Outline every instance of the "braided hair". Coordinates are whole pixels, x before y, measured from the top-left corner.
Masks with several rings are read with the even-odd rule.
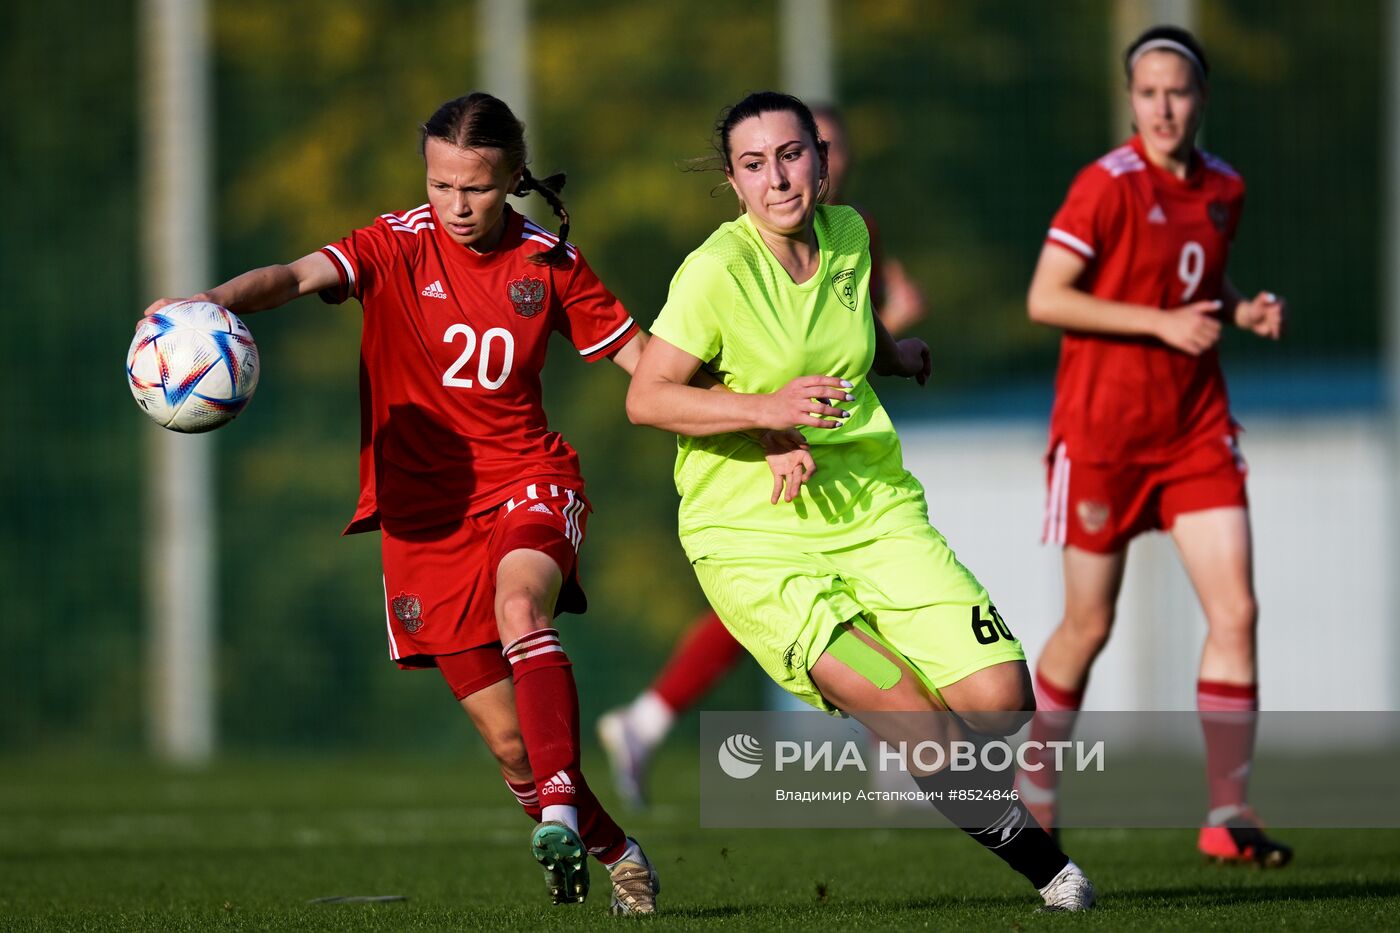
[[[512,194],[524,196],[536,191],[545,199],[561,222],[557,242],[546,251],[529,256],[529,260],[535,264],[560,265],[567,259],[567,239],[570,223],[569,214],[559,193],[564,186],[565,175],[560,173],[541,180],[534,178],[527,166],[527,153],[523,125],[503,101],[486,92],[474,92],[442,104],[421,127],[420,154],[425,153],[428,138],[439,139],[461,149],[492,148],[501,150],[507,165],[522,172],[521,182]]]
[[[538,192],[546,201],[560,221],[558,241],[546,251],[531,255],[528,260],[538,264],[555,265],[562,263],[567,254],[567,245],[566,241],[570,227],[570,216],[559,193],[567,180],[565,173],[557,173],[542,179],[536,179],[525,166],[522,171],[522,178],[514,193],[518,196],[526,196],[532,191]]]

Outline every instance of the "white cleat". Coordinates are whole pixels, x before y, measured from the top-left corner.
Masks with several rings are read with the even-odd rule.
[[[596,728],[599,740],[607,756],[616,792],[625,805],[633,809],[644,809],[647,803],[644,788],[647,764],[650,756],[650,750],[636,734],[629,721],[627,706],[608,711],[598,719]]]
[[[1092,908],[1096,901],[1096,894],[1092,884],[1079,867],[1071,861],[1040,891],[1045,905],[1038,909],[1043,912],[1060,911],[1080,911]]]
[[[635,839],[628,837],[628,846],[620,860],[608,867],[612,885],[610,912],[616,915],[655,914],[656,898],[660,890],[659,878]]]

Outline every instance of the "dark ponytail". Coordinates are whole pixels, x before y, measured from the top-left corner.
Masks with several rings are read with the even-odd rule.
[[[534,190],[544,197],[561,221],[558,242],[548,250],[529,256],[532,263],[554,265],[563,262],[567,255],[566,239],[569,231],[569,215],[559,194],[564,185],[565,175],[561,173],[537,181],[529,171],[523,125],[504,102],[488,93],[476,92],[442,104],[421,128],[420,153],[425,151],[427,138],[440,139],[459,149],[492,148],[501,150],[507,165],[522,172],[522,179],[513,194],[524,197]]]
[[[523,168],[521,181],[514,193],[518,196],[526,196],[532,191],[539,193],[549,204],[554,213],[560,220],[558,240],[554,245],[544,252],[531,255],[528,260],[533,263],[553,266],[562,264],[567,256],[567,239],[570,227],[570,216],[559,193],[567,180],[565,173],[558,173],[541,180],[534,178],[527,167]]]

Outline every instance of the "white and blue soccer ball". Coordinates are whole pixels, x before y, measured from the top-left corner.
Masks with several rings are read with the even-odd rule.
[[[127,356],[126,373],[132,394],[144,412],[164,428],[184,433],[201,433],[220,427],[238,415],[252,397],[259,379],[259,354],[248,327],[231,312],[211,302],[185,301],[167,306],[140,321]]]

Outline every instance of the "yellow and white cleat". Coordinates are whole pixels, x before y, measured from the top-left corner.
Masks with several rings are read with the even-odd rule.
[[[628,845],[622,857],[608,868],[612,885],[611,913],[617,915],[655,914],[657,896],[660,890],[659,878],[635,839],[628,837]]]

